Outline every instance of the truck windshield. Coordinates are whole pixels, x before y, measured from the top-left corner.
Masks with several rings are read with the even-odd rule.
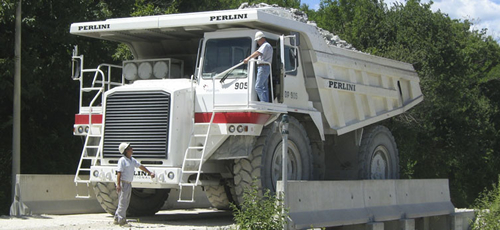
[[[250,55],[252,42],[251,38],[247,37],[243,37],[239,38],[212,39],[207,40],[205,50],[202,77],[205,78],[210,78],[220,73],[241,62],[245,58]],[[247,65],[242,65],[229,73],[228,78],[245,78],[247,75]]]

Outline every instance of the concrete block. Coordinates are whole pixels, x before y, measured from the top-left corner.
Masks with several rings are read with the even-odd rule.
[[[380,180],[346,181],[289,181],[286,192],[290,216],[295,228],[306,228],[312,225],[316,227],[329,227],[353,225],[394,221],[399,221],[402,217],[407,219],[424,218],[424,229],[429,229],[429,224],[438,226],[436,229],[443,229],[442,226],[449,225],[447,221],[447,215],[454,213],[454,208],[449,196],[448,181],[443,179],[433,180]],[[415,219],[403,223],[407,229],[416,229]],[[278,181],[277,192],[283,191],[282,181]],[[397,222],[385,227],[394,228],[399,228]],[[432,224],[428,217],[440,216],[432,219]]]
[[[84,186],[75,187],[74,179],[74,175],[49,175],[27,174],[18,175],[18,180],[20,195],[24,204],[31,210],[32,214],[71,214],[94,213],[102,213],[104,211],[97,201],[92,187],[88,188]],[[202,191],[201,187],[197,187],[195,191],[195,203],[185,203],[177,202],[178,198],[178,189],[172,189],[166,202],[162,209],[206,208],[211,206],[206,196],[205,192]],[[76,198],[77,189],[80,195],[85,195],[89,194],[91,198],[85,199]]]
[[[403,219],[401,220],[400,221],[400,228],[398,229],[403,230],[415,230],[415,219]]]
[[[373,222],[371,223],[367,223],[366,226],[366,230],[384,230],[384,223],[382,222]]]

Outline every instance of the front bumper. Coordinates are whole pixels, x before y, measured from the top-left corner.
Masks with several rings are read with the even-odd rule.
[[[151,178],[146,172],[144,172],[138,168],[135,169],[133,182],[132,183],[132,187],[139,188],[178,188],[180,180],[181,174],[181,168],[177,168],[155,167],[147,166],[148,170],[155,173],[155,178]],[[117,179],[117,166],[92,166],[91,171],[90,182],[111,182],[116,183]]]

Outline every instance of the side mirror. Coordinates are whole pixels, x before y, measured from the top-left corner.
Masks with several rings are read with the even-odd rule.
[[[73,58],[72,61],[72,74],[71,76],[73,80],[76,80],[80,78],[81,72],[81,59],[77,58]]]
[[[81,74],[81,70],[82,66],[81,67],[82,57],[80,56],[78,56],[78,47],[79,46],[75,45],[72,54],[72,74],[71,76],[73,80],[75,80],[79,79]]]

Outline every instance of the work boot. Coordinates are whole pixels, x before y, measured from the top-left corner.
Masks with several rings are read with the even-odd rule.
[[[131,225],[125,220],[124,220],[118,224],[122,227],[131,227]]]
[[[119,225],[118,219],[116,218],[114,218],[113,224],[115,225]]]

